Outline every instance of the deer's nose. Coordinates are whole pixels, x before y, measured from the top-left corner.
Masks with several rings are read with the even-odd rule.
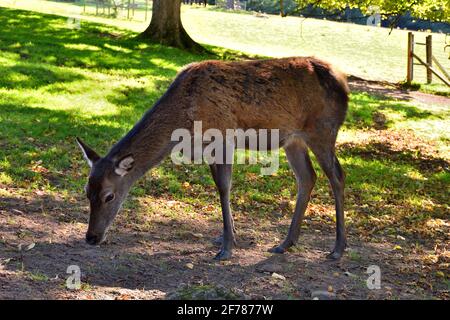
[[[95,245],[99,243],[100,237],[98,235],[91,233],[87,232],[89,233],[86,233],[86,242],[91,245]]]

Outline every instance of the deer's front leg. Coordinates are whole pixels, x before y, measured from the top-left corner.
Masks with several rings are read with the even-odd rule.
[[[231,182],[232,172],[232,164],[212,164],[211,167],[212,174],[217,187],[219,192],[222,212],[223,220],[223,236],[221,248],[219,252],[214,259],[219,260],[225,260],[230,259],[232,255],[232,251],[234,243],[233,221],[231,213],[230,205],[229,201],[230,197]]]

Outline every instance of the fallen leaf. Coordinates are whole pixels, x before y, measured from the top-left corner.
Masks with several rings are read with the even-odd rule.
[[[197,238],[203,238],[203,234],[199,233],[192,233],[193,236]]]
[[[273,274],[272,272],[272,278],[280,280],[286,280],[286,278],[284,276],[274,272]]]
[[[188,269],[193,269],[194,267],[195,266],[191,263],[187,263],[186,266]]]

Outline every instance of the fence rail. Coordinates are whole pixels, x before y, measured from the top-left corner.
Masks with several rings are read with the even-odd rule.
[[[83,8],[83,13],[86,14],[104,15],[110,17],[132,19],[135,17],[137,12],[139,12],[144,20],[148,20],[150,17],[148,13],[152,5],[152,0],[81,0]]]
[[[243,1],[225,0],[216,0],[215,3],[216,6],[220,8],[234,10],[243,10],[245,11],[247,6],[247,2]]]

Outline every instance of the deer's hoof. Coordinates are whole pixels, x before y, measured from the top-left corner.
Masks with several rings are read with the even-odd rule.
[[[279,245],[279,246],[274,247],[268,250],[269,252],[278,254],[282,254],[286,252],[286,248],[282,247],[284,246]]]
[[[341,259],[341,258],[343,254],[343,252],[335,250],[334,250],[325,257],[329,260],[337,260]]]
[[[214,260],[221,261],[228,260],[232,257],[232,253],[231,250],[229,250],[221,249],[217,254],[214,259]]]

